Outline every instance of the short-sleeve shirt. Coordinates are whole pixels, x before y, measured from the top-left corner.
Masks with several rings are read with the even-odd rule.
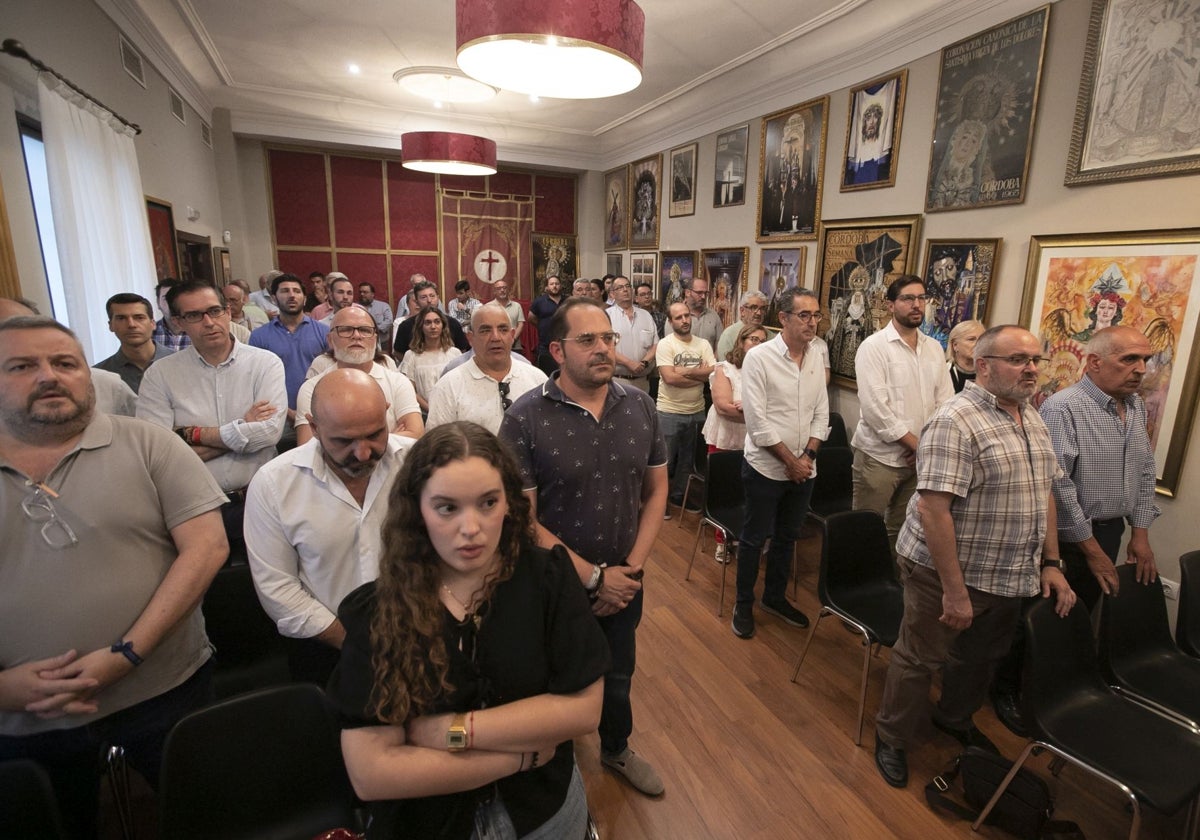
[[[690,341],[683,341],[673,332],[658,342],[656,353],[656,364],[659,369],[669,366],[684,368],[693,368],[715,365],[715,357],[708,341],[693,335]],[[702,381],[689,386],[670,385],[665,379],[660,382],[657,409],[670,414],[695,414],[704,410],[704,394]]]
[[[377,383],[387,399],[388,405],[386,416],[389,431],[395,429],[400,418],[412,413],[419,413],[420,409],[413,384],[405,375],[376,362],[372,364],[369,374]],[[309,425],[306,415],[311,412],[312,398],[318,381],[337,367],[335,366],[305,381],[297,396],[294,426]]]
[[[24,475],[0,461],[0,529],[4,542],[0,572],[0,668],[6,669],[75,649],[82,654],[107,647],[124,636],[142,613],[179,554],[169,530],[220,506],[226,498],[202,463],[176,435],[144,421],[96,413],[73,450],[64,457],[43,482],[57,494],[51,501],[56,515],[70,527],[79,542],[53,549],[42,539],[43,522],[33,520],[22,511],[22,502],[32,494]],[[99,712],[44,720],[28,713],[0,711],[0,734],[18,736],[85,725],[166,692],[188,679],[211,655],[198,607],[169,632],[142,664],[102,693]]]
[[[306,314],[294,332],[290,330],[277,318],[251,332],[249,345],[272,351],[283,361],[288,407],[294,409],[298,392],[305,379],[309,367],[315,358],[327,349],[328,327]]]
[[[464,712],[502,705],[541,694],[572,694],[587,688],[607,672],[610,662],[608,643],[590,611],[585,592],[565,552],[530,547],[516,562],[512,577],[497,586],[476,632],[472,620],[461,622],[443,608],[442,629],[448,660],[448,679],[455,690],[437,699],[428,713]],[[556,750],[553,759],[533,770],[514,774],[474,790],[439,796],[369,803],[371,835],[392,840],[471,837],[477,803],[497,790],[521,837],[548,820],[564,802],[574,765],[572,741],[563,741]],[[327,691],[346,729],[378,724],[371,695],[374,683],[370,626],[378,602],[375,582],[356,589],[342,603],[337,615],[347,631],[340,660]]]
[[[966,586],[1005,597],[1029,597],[1039,590],[1041,553],[1047,530],[1047,515],[1052,480],[1060,473],[1046,425],[1031,405],[1021,405],[1022,426],[997,402],[994,395],[972,382],[943,405],[929,419],[922,433],[917,455],[917,491],[950,492],[958,559]],[[909,501],[906,520],[897,540],[897,553],[922,565],[933,566],[918,508],[919,492]]]
[[[97,363],[93,367],[117,374],[135,394],[139,391],[145,370],[127,357],[119,348],[113,355]],[[155,352],[149,364],[171,355],[172,351],[159,344],[154,343]]]
[[[608,394],[599,420],[563,393],[556,376],[518,400],[505,415],[499,435],[516,457],[525,491],[536,490],[538,521],[573,551],[594,564],[623,565],[636,540],[645,470],[666,465],[666,450],[653,400],[645,392],[614,380],[608,385]]]

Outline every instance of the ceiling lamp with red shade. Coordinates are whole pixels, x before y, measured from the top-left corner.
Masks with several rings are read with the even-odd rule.
[[[405,132],[401,138],[403,168],[435,174],[481,176],[496,174],[497,148],[495,141],[474,135],[435,131]]]
[[[508,91],[553,98],[584,99],[613,96],[633,90],[641,83],[645,24],[644,12],[631,0],[457,0],[457,59],[460,68],[471,77]]]

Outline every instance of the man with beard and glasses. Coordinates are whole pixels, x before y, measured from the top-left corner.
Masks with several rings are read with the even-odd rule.
[[[0,322],[0,530],[5,542],[0,572],[0,761],[31,759],[43,767],[50,778],[69,837],[94,837],[102,751],[108,744],[121,744],[131,765],[155,787],[165,735],[179,718],[211,701],[211,651],[197,604],[228,553],[219,510],[224,497],[215,481],[177,436],[150,424],[95,412],[91,372],[74,333],[48,318],[16,317]]]
[[[388,490],[413,439],[389,434],[387,398],[375,379],[358,369],[346,368],[329,371],[315,385],[307,418],[313,439],[267,463],[253,479],[247,493],[245,531],[249,561],[259,599],[288,643],[292,679],[324,685],[336,664],[345,633],[335,614],[342,599],[357,587],[376,578],[381,547],[381,526],[387,513]],[[359,310],[365,325],[375,323],[367,312]],[[341,310],[334,322],[349,311]]]
[[[667,495],[666,449],[653,400],[646,393],[613,378],[617,337],[600,302],[575,296],[560,306],[549,324],[550,351],[561,368],[550,381],[524,395],[504,417],[499,434],[515,455],[533,510],[539,546],[565,545],[609,644],[613,665],[605,677],[603,706],[599,726],[602,764],[625,778],[635,789],[649,796],[662,795],[665,786],[651,764],[628,747],[632,730],[631,681],[635,670],[636,632],[643,611],[642,578],[662,521]]]
[[[317,383],[335,369],[353,368],[362,371],[375,380],[387,399],[387,419],[389,432],[413,439],[419,438],[425,430],[414,387],[407,377],[381,363],[382,356],[377,351],[377,334],[367,330],[375,321],[367,310],[356,304],[340,310],[334,315],[328,339],[336,366],[306,380],[297,396],[295,425],[298,445],[303,445],[313,437],[314,431],[307,418]]]
[[[202,281],[191,281],[175,287],[168,295],[168,305],[178,326],[188,334],[192,345],[154,364],[145,374],[139,396],[137,417],[174,431],[203,462],[230,500],[222,508],[232,562],[245,561],[242,521],[245,489],[258,468],[271,459],[283,431],[287,398],[283,363],[272,352],[234,341],[229,331],[229,310],[219,291]],[[283,316],[278,320],[259,329],[272,329]]]
[[[719,362],[726,359],[729,352],[733,350],[741,330],[748,326],[761,327],[764,321],[769,302],[765,294],[760,291],[752,290],[743,295],[739,307],[739,319],[722,332],[714,353]]]
[[[1028,402],[1037,388],[1041,346],[1036,336],[1019,326],[998,326],[984,332],[975,348],[977,379],[942,405],[925,425],[918,447],[917,483],[897,545],[905,607],[898,640],[894,647],[876,723],[876,765],[887,784],[902,788],[908,783],[907,749],[929,714],[929,691],[934,671],[942,671],[942,693],[933,714],[933,726],[966,746],[998,751],[971,719],[987,694],[995,664],[1008,650],[1024,599],[1037,594],[1056,598],[1056,612],[1066,616],[1076,599],[1061,570],[1052,483],[1062,476],[1046,425]]]
[[[924,282],[914,275],[903,275],[890,284],[886,293],[891,318],[886,326],[867,337],[860,345],[854,358],[860,405],[860,419],[853,437],[853,509],[877,511],[885,521],[890,544],[893,549],[916,483],[915,456],[922,427],[936,409],[955,393],[940,343],[921,332],[927,298]]]

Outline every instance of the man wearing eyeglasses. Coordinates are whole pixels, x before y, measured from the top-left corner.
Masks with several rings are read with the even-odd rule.
[[[739,310],[739,319],[722,332],[715,351],[716,357],[719,361],[725,360],[729,352],[733,350],[738,335],[742,329],[748,326],[762,327],[768,304],[766,295],[758,291],[750,291],[743,295]]]
[[[898,639],[894,647],[876,723],[876,765],[887,784],[903,788],[909,779],[906,751],[929,715],[929,691],[934,671],[942,673],[942,693],[932,716],[933,726],[962,744],[997,752],[994,743],[975,726],[972,718],[986,697],[996,663],[1007,652],[1025,599],[1038,594],[1056,599],[1056,613],[1066,616],[1076,599],[1062,572],[1052,485],[1061,474],[1047,427],[1029,401],[1037,387],[1041,345],[1035,335],[1018,326],[1000,326],[984,331],[975,348],[977,378],[936,410],[925,426],[918,447],[917,491],[912,498],[896,545],[905,606]]]
[[[715,358],[709,341],[693,335],[692,313],[687,303],[678,302],[667,307],[672,333],[658,342],[655,355],[656,365],[661,379],[657,401],[659,420],[668,451],[669,504],[681,506],[686,502],[683,497],[688,477],[693,472],[698,434],[705,418],[704,387],[715,365]],[[689,509],[699,510],[699,506],[692,502]]]
[[[632,287],[628,278],[619,275],[613,282],[610,290],[616,303],[607,310],[613,329],[620,336],[618,345],[615,350],[617,365],[614,376],[627,382],[643,391],[649,391],[649,373],[653,368],[658,335],[653,319],[648,312],[635,306]]]
[[[572,297],[561,305],[549,324],[550,350],[561,369],[551,380],[525,394],[505,416],[499,433],[516,458],[534,514],[538,543],[546,548],[564,545],[592,602],[592,609],[609,643],[613,664],[605,677],[604,698],[599,727],[602,764],[626,779],[635,789],[649,796],[662,795],[665,786],[651,764],[628,746],[633,727],[630,693],[636,662],[636,630],[643,612],[642,578],[663,518],[667,497],[666,451],[654,403],[648,395],[613,378],[618,340],[601,303],[590,298]]]
[[[287,399],[283,362],[272,352],[234,341],[229,332],[229,311],[218,289],[199,281],[192,281],[173,288],[167,298],[176,324],[191,338],[192,346],[156,363],[146,372],[139,395],[137,417],[174,431],[204,463],[230,500],[222,509],[232,560],[245,560],[242,521],[245,489],[258,468],[273,458],[285,424]],[[274,328],[270,323],[259,330]]]
[[[872,510],[885,519],[889,541],[894,553],[897,536],[905,518],[908,502],[916,488],[915,456],[922,427],[936,409],[955,393],[940,343],[920,331],[928,298],[924,282],[914,275],[903,275],[889,284],[886,295],[890,319],[887,325],[862,341],[856,353],[855,368],[861,416],[853,436],[853,510]]]
[[[383,355],[377,351],[377,334],[370,330],[375,322],[369,311],[357,304],[340,310],[334,315],[328,339],[335,364],[305,381],[297,396],[295,425],[298,445],[302,445],[312,438],[314,431],[308,420],[315,388],[320,380],[335,369],[357,369],[369,375],[383,392],[388,402],[386,414],[389,432],[415,440],[423,434],[424,427],[414,386],[407,377],[382,363]]]
[[[709,291],[709,280],[705,277],[695,277],[684,282],[684,298],[691,314],[691,333],[698,338],[705,340],[712,349],[718,345],[723,328],[720,316],[706,305]]]
[[[156,786],[164,738],[176,720],[211,701],[211,651],[197,604],[228,553],[219,510],[224,498],[214,479],[176,436],[148,424],[96,412],[92,375],[74,333],[48,318],[18,317],[0,322],[0,531],[5,539],[0,575],[0,762],[23,758],[35,760],[49,775],[69,837],[94,837],[102,746],[121,744],[131,765]]]
[[[504,308],[494,301],[480,307],[473,315],[469,340],[473,354],[470,360],[445,373],[435,387],[430,397],[426,428],[458,420],[468,420],[483,426],[493,433],[498,431],[505,412],[519,396],[545,382],[547,376],[532,364],[515,364],[511,352],[514,334],[510,319]]]

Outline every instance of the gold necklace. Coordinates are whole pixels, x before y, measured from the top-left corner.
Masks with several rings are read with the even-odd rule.
[[[464,613],[463,622],[470,620],[474,625],[477,631],[481,623],[481,617],[473,611],[473,607],[464,602],[451,590],[449,586],[443,583],[442,588],[450,597],[451,599],[463,609]],[[474,603],[474,597],[471,602]]]

